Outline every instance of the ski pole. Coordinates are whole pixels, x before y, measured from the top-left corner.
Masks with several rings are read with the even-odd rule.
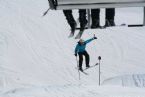
[[[100,72],[101,74],[100,70],[100,66],[101,56],[98,57],[99,63],[99,87],[100,85],[100,81],[101,79]]]
[[[48,12],[50,9],[49,7],[43,14],[44,17]]]
[[[79,81],[80,79],[80,75],[79,66],[77,58],[77,55],[76,58],[77,66],[79,77]]]

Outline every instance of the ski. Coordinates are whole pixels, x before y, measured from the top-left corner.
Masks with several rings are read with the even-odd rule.
[[[44,17],[48,12],[50,9],[49,7],[43,14]]]
[[[92,28],[86,27],[83,29],[105,29],[107,27],[105,26],[98,26],[100,27]],[[80,28],[76,28],[76,30],[80,30]]]
[[[127,28],[128,25],[124,23],[123,24],[112,26],[105,26],[105,28],[118,27],[125,27],[126,26]]]
[[[86,75],[87,75],[89,74],[83,71],[79,70],[81,72]]]
[[[88,69],[92,68],[98,65],[98,63],[96,63],[96,64],[84,69],[84,71]]]
[[[145,25],[142,24],[136,24],[132,25],[128,25],[128,27],[141,27]]]
[[[102,26],[101,26],[94,28],[85,27],[84,29],[104,29],[114,27],[126,27],[124,26],[129,27],[131,27],[131,25],[128,25],[124,23],[121,24],[113,26],[104,26],[106,25]],[[76,30],[80,30],[80,28],[76,28]],[[136,25],[139,26],[143,26],[141,25]]]
[[[105,29],[107,27],[105,26],[100,26],[96,28],[90,28],[93,29]]]
[[[75,23],[73,27],[72,26],[71,31],[68,37],[69,38],[73,37],[74,36],[77,25],[77,23]]]
[[[84,31],[80,31],[76,36],[75,39],[80,39]]]
[[[71,32],[68,37],[69,38],[73,37],[74,35],[75,34]]]
[[[76,35],[75,39],[80,39],[83,34],[85,29],[88,29],[88,27],[85,27],[83,31],[81,31]],[[105,29],[107,27],[103,26],[101,26],[97,28],[91,28],[94,29]],[[81,28],[77,28],[75,29],[79,29]]]
[[[89,74],[83,71],[79,70],[81,72],[86,75],[87,75]],[[76,67],[74,68],[78,70],[78,68]]]
[[[88,68],[83,69],[83,71],[79,70],[81,72],[86,75],[88,75],[88,73],[84,72],[86,70],[94,67],[98,65],[98,63],[96,63],[96,64],[91,66]],[[78,68],[76,67],[74,68],[78,70]]]

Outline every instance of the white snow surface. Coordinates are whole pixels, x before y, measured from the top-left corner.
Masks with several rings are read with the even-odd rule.
[[[87,50],[90,55],[90,66],[98,62],[98,56],[102,56],[101,65],[101,86],[98,86],[98,66],[95,67],[86,71],[90,75],[85,75],[81,73],[81,80],[78,79],[78,71],[74,68],[77,66],[76,59],[74,55],[74,49],[77,42],[74,38],[68,38],[69,32],[69,27],[61,10],[58,11],[50,10],[46,16],[42,17],[43,12],[48,9],[48,4],[47,0],[0,0],[0,97],[144,97],[145,95],[144,86],[145,88],[145,60],[144,62],[145,54],[145,27],[137,27],[133,28],[123,27],[111,27],[106,29],[90,30],[90,29],[85,31],[82,37],[84,40],[91,38],[94,34],[99,38],[87,45]],[[143,8],[123,8],[119,9],[116,9],[115,21],[117,25],[124,23],[131,24],[138,24],[142,23],[143,19]],[[104,25],[104,17],[105,10],[101,8],[101,25]],[[75,20],[78,16],[77,10],[74,10]],[[85,69],[85,62],[83,65]]]

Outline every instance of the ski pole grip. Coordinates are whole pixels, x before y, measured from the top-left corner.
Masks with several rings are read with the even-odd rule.
[[[101,56],[100,57],[99,55],[98,60],[101,60]]]

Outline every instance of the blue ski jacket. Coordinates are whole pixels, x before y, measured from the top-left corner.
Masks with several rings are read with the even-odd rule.
[[[86,47],[86,43],[87,44],[93,40],[94,40],[94,38],[90,38],[92,39],[89,39],[85,41],[84,42],[82,45],[78,42],[78,44],[76,46],[75,50],[75,54],[82,52],[84,52]]]

